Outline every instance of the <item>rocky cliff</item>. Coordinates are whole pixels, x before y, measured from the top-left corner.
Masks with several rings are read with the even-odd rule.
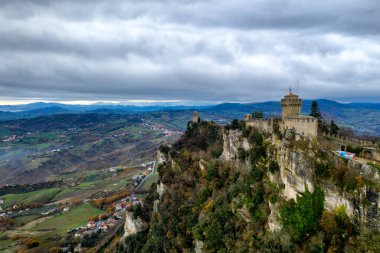
[[[379,241],[379,173],[375,168],[357,161],[348,161],[321,147],[318,142],[298,136],[291,132],[281,135],[264,133],[252,128],[227,129],[212,123],[202,122],[198,124],[190,124],[186,133],[173,147],[167,148],[159,154],[161,164],[158,170],[160,178],[154,193],[150,196],[155,199],[153,211],[150,215],[150,227],[144,238],[146,240],[139,250],[143,252],[278,252],[338,252],[342,251],[355,252],[363,252],[380,249]]]
[[[272,158],[277,161],[280,170],[276,175],[268,172],[268,176],[273,183],[282,186],[281,196],[286,199],[296,199],[297,195],[302,194],[307,188],[313,193],[315,185],[320,185],[323,189],[325,193],[325,209],[332,211],[339,207],[344,206],[348,216],[364,225],[370,226],[376,229],[380,229],[379,200],[380,200],[379,189],[379,171],[371,166],[356,160],[343,160],[333,152],[327,150],[323,150],[316,142],[300,136],[293,136],[290,132],[287,137],[281,140],[275,135],[268,135],[267,142],[269,143],[268,154]],[[315,173],[315,169],[316,163],[329,163],[335,167],[343,166],[345,170],[350,172],[355,179],[368,182],[370,184],[363,184],[353,191],[342,190],[334,184],[331,180],[320,180]],[[230,131],[223,134],[223,152],[221,158],[225,161],[232,161],[239,167],[245,167],[247,162],[238,160],[239,155],[237,150],[241,149],[248,151],[250,147],[248,140],[242,136],[242,131]],[[273,224],[273,222],[279,219],[273,218],[279,214],[274,209],[271,213],[269,225],[272,231],[281,228],[279,224]],[[325,157],[319,157],[322,152]],[[273,204],[269,207],[273,210]]]

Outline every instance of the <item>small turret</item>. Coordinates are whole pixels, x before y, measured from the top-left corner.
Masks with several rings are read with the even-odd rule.
[[[194,123],[198,123],[199,122],[199,118],[198,113],[196,110],[193,115],[193,118],[192,122]]]

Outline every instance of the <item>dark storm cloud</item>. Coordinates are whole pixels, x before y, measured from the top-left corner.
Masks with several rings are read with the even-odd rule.
[[[299,80],[301,94],[305,97],[379,97],[380,63],[380,2],[375,0],[305,1],[256,0],[192,1],[171,0],[163,1],[105,1],[83,0],[79,1],[12,0],[0,2],[0,98],[25,98],[73,100],[126,100],[131,99],[227,101],[241,101],[278,99],[287,89],[289,85]]]

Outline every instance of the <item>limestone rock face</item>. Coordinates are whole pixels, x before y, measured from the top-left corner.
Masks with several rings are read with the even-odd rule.
[[[161,198],[163,194],[164,194],[166,190],[166,186],[161,182],[158,184],[157,185],[157,193],[158,193],[160,198]]]
[[[306,187],[312,192],[314,191],[313,174],[310,161],[306,159],[304,154],[299,151],[292,151],[285,147],[281,147],[279,151],[278,161],[280,168],[280,174],[282,183],[285,185],[285,189],[283,190],[283,194],[286,199],[295,199],[298,193],[306,191]]]
[[[166,162],[167,162],[167,158],[166,155],[161,152],[160,151],[159,149],[157,152],[157,155],[156,156],[158,165],[163,164]]]
[[[271,211],[269,216],[268,219],[268,226],[271,232],[279,231],[281,228],[281,222],[280,224],[278,213],[279,213],[278,206],[277,204],[272,204],[269,200],[269,207]]]
[[[199,162],[199,167],[201,171],[205,171],[206,168],[208,164],[205,160],[201,159]]]
[[[246,138],[242,138],[241,133],[240,131],[234,130],[229,130],[228,133],[223,132],[223,151],[221,157],[222,159],[226,161],[230,161],[236,158],[237,157],[238,149],[242,148],[246,151],[248,151],[251,147],[247,139]]]
[[[195,253],[201,253],[205,251],[203,251],[204,243],[202,241],[196,240],[195,243],[195,250],[194,248]]]
[[[325,196],[325,208],[331,211],[341,206],[345,206],[347,215],[352,218],[354,215],[354,207],[352,201],[351,201],[343,196],[339,195],[337,191],[334,191],[330,189],[326,188],[325,190],[324,188]]]
[[[223,136],[223,151],[221,157],[223,160],[228,161],[234,159],[240,145],[240,141],[239,140],[240,134],[238,131],[230,130],[227,135],[224,131]]]
[[[148,224],[141,219],[142,218],[135,219],[133,218],[133,214],[129,212],[126,212],[126,218],[124,226],[124,234],[122,238],[122,243],[126,237],[136,234],[139,232],[145,231],[148,227]]]
[[[281,190],[280,195],[287,200],[294,199],[307,188],[309,191],[313,192],[317,182],[316,181],[314,170],[314,162],[318,160],[316,152],[311,146],[305,149],[290,147],[287,138],[292,138],[289,135],[282,140],[277,139],[274,135],[265,140],[270,144],[272,149],[270,156],[278,162],[280,171],[274,174],[268,172],[267,175],[271,182],[280,186]],[[380,230],[380,219],[379,208],[380,194],[371,188],[363,187],[356,194],[350,193],[342,192],[332,183],[327,182],[322,184],[318,183],[325,193],[325,208],[328,210],[333,210],[341,206],[345,207],[347,215],[353,219],[359,220],[362,224],[370,225]],[[239,147],[249,151],[250,146],[247,140],[241,136],[241,132],[231,130],[223,135],[223,152],[221,157],[224,161],[233,162],[241,168],[246,167],[250,170],[250,165],[237,160]],[[371,166],[359,162],[354,160],[347,161],[347,168],[356,170],[364,177],[379,180],[379,172]],[[279,230],[281,227],[278,214],[279,213],[278,206],[270,204],[271,212],[268,221],[268,226],[271,231]],[[330,152],[329,156],[336,165],[341,162],[341,158]],[[360,204],[365,197],[368,200],[366,205]],[[298,137],[297,141],[302,141],[302,137]]]

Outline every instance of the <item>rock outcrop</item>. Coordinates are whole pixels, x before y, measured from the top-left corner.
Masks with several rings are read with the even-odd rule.
[[[145,222],[140,218],[135,219],[133,216],[134,215],[130,212],[126,212],[124,228],[124,233],[121,240],[123,242],[126,237],[137,234],[138,233],[144,231],[148,228],[148,224]]]

